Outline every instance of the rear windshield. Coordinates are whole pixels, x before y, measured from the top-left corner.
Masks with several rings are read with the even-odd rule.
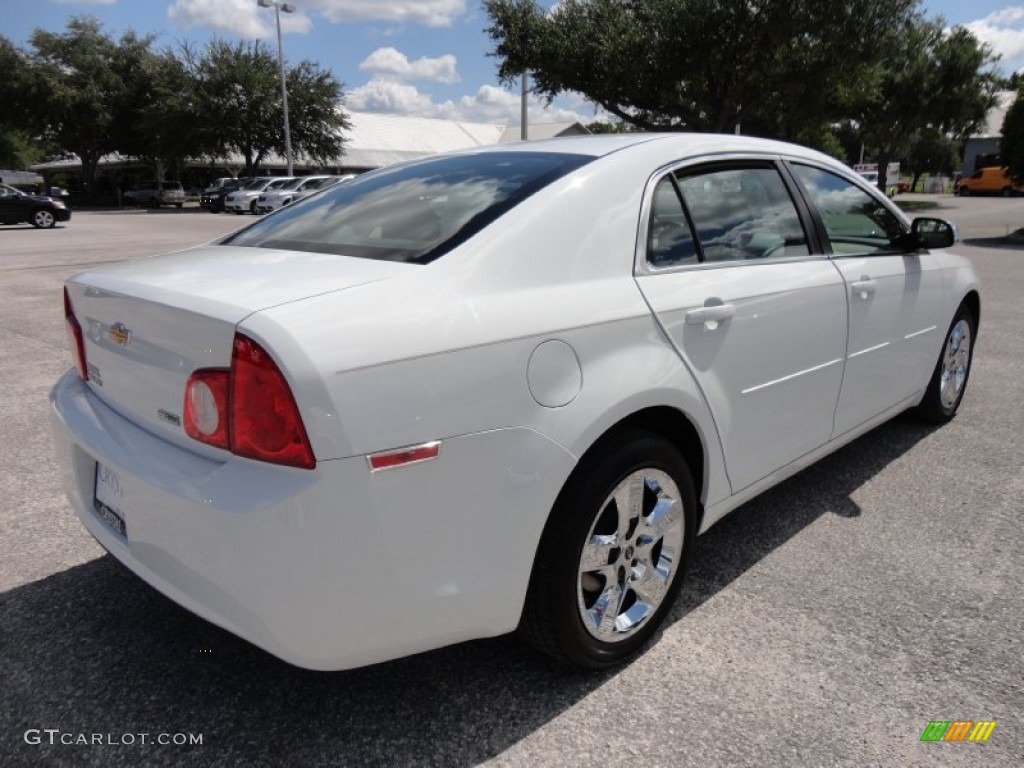
[[[222,244],[318,252],[382,260],[426,264],[457,246],[522,201],[559,178],[593,160],[592,156],[538,152],[490,152],[438,158],[368,173],[306,201],[288,207],[221,241]]]
[[[161,185],[162,189],[167,190],[173,191],[183,189],[183,188],[180,182],[162,182]]]

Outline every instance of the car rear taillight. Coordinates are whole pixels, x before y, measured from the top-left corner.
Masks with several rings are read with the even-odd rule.
[[[83,331],[80,324],[74,314],[67,288],[64,288],[64,303],[66,322],[66,329],[70,348],[77,371],[83,381],[88,381],[88,372],[86,362]]]
[[[237,455],[272,463],[311,469],[315,467],[316,462],[297,405],[285,378],[269,354],[256,341],[236,332],[230,369],[204,369],[195,371],[186,383],[184,418],[185,433],[197,440],[229,450]]]

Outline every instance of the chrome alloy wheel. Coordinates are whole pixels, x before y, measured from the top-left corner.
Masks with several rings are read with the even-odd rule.
[[[948,409],[956,404],[964,386],[969,369],[971,348],[971,328],[966,320],[960,319],[951,330],[947,338],[945,349],[943,356],[940,378],[940,396],[943,407]]]
[[[631,637],[657,611],[677,574],[684,543],[684,512],[679,488],[667,473],[651,468],[634,471],[619,483],[601,506],[583,546],[578,571],[577,600],[580,617],[588,633],[602,642],[616,643]]]

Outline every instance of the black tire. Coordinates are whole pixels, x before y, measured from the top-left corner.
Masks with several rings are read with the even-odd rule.
[[[1001,191],[1001,197],[1011,197],[1013,193],[1012,187],[1006,186]]]
[[[964,186],[960,186],[957,190],[957,195],[961,197],[966,197],[970,196],[970,192],[969,188]]]
[[[250,212],[253,216],[258,214],[257,209],[257,201],[253,200],[250,206]]]
[[[913,411],[914,415],[928,422],[940,424],[950,421],[956,414],[966,390],[973,358],[974,344],[977,337],[977,321],[970,309],[965,305],[961,305],[956,314],[944,339],[938,359],[923,400]],[[952,361],[955,372],[948,370],[947,361],[951,353],[959,356],[959,361]],[[964,339],[963,332],[965,327],[967,332],[966,339],[967,344],[966,353],[962,352]],[[960,369],[962,369],[962,379],[958,383]]]
[[[56,217],[52,212],[44,208],[39,208],[32,211],[30,218],[30,223],[35,227],[40,229],[53,228],[56,223]]]
[[[175,207],[179,209],[183,208],[183,203],[175,203]]]
[[[696,495],[692,475],[682,455],[671,443],[647,431],[619,432],[595,446],[582,458],[557,499],[538,548],[518,633],[529,643],[552,657],[581,667],[602,669],[624,662],[647,644],[665,618],[681,588],[696,531]],[[637,483],[642,502],[623,533],[616,502],[611,494],[629,479]],[[666,507],[677,512],[660,536],[645,535],[656,530],[648,525],[658,512],[653,506],[659,486],[669,499],[678,493],[677,504]],[[587,625],[584,621],[611,615],[607,610],[600,610],[599,599],[611,593],[617,601],[613,621]],[[587,571],[582,563],[585,547],[609,560]],[[636,625],[622,630],[614,618],[630,619],[625,612],[637,610]],[[656,603],[640,596],[649,586],[661,591]],[[617,586],[606,576],[597,575],[599,570],[616,575]],[[600,548],[593,544],[603,535],[606,541]],[[642,574],[650,574],[647,584],[637,575]],[[658,576],[667,563],[667,578]]]

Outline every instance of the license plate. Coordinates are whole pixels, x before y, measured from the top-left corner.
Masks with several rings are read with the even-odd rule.
[[[120,510],[122,501],[123,493],[119,478],[115,472],[97,461],[95,480],[94,507],[98,515],[111,527],[122,536],[126,536],[126,523]]]

